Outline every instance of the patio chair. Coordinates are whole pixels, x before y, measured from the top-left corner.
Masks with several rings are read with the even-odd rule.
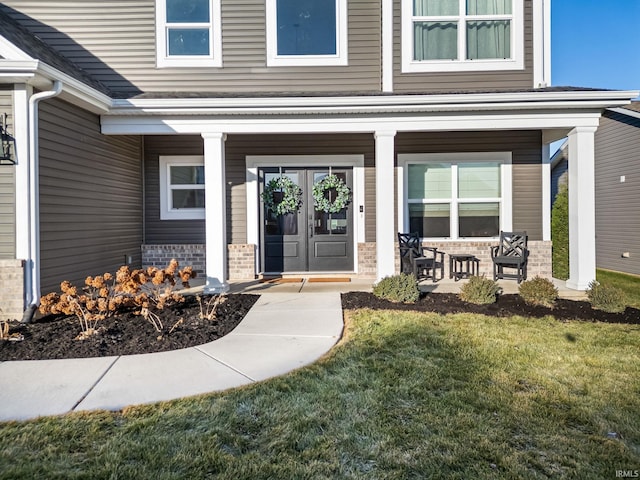
[[[501,231],[499,245],[490,247],[493,264],[493,271],[494,281],[499,279],[512,278],[516,279],[518,284],[527,279],[527,261],[529,252],[527,246],[527,232],[505,232]],[[515,273],[505,273],[504,268],[511,269],[515,269]]]
[[[439,251],[433,247],[422,247],[419,235],[416,231],[411,233],[397,233],[398,237],[400,256],[400,269],[402,273],[412,273],[418,282],[424,279],[431,278],[434,283],[443,278],[444,278],[444,252]]]

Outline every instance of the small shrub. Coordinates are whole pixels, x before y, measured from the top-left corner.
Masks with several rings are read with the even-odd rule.
[[[224,294],[220,294],[216,295],[212,295],[208,300],[204,300],[200,295],[196,296],[200,309],[200,319],[206,319],[210,321],[216,320],[218,307],[224,303],[227,299],[227,296]]]
[[[530,305],[538,305],[552,308],[554,305],[558,297],[558,289],[553,284],[551,280],[537,276],[532,279],[522,282],[519,288],[519,294],[525,302]]]
[[[589,285],[587,292],[588,298],[593,308],[610,313],[620,313],[625,311],[627,302],[625,293],[620,289],[611,285],[605,284],[601,284],[596,281],[592,281]]]
[[[463,301],[479,305],[496,303],[497,296],[502,290],[496,282],[483,276],[471,276],[466,284],[463,285],[458,296]]]
[[[566,185],[560,185],[559,190],[553,202],[551,224],[552,248],[552,269],[553,277],[564,280],[569,279],[569,236],[568,227],[569,223],[568,214],[568,189]]]
[[[401,273],[402,274],[386,277],[379,281],[373,288],[373,293],[376,297],[394,302],[403,303],[415,303],[419,298],[420,293],[415,279],[412,275]]]

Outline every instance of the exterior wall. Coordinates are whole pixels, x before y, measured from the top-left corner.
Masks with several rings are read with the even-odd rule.
[[[478,72],[444,73],[401,73],[401,0],[394,1],[394,92],[436,92],[461,90],[466,91],[491,91],[499,89],[529,89],[533,87],[533,9],[531,0],[524,0],[524,70]]]
[[[41,287],[43,293],[58,289],[61,280],[83,283],[85,276],[114,271],[131,257],[133,265],[140,265],[140,246],[142,242],[142,227],[141,139],[133,136],[106,137],[100,133],[100,122],[97,116],[73,106],[59,99],[52,99],[40,103],[40,203],[41,247]]]
[[[95,0],[30,1],[10,0],[2,3],[18,12],[5,9],[21,23],[108,87],[127,96],[141,92],[169,92],[179,90],[185,92],[276,92],[379,91],[381,82],[380,33],[381,16],[380,2],[373,0],[349,0],[348,5],[348,42],[349,65],[332,67],[266,67],[266,45],[265,0],[222,0],[223,68],[155,68],[155,0],[101,0],[98,8]]]
[[[595,135],[595,168],[596,188],[595,192],[596,214],[596,267],[600,268],[640,275],[640,119],[635,119],[628,116],[612,112],[606,112],[602,118],[600,126]],[[626,252],[630,253],[628,258],[621,256]],[[621,176],[625,176],[625,181],[621,183]]]
[[[195,244],[191,245],[181,244],[170,244],[166,245],[142,245],[142,264],[144,268],[151,266],[163,268],[174,258],[178,261],[181,267],[192,266],[199,276],[204,276],[206,256],[205,244]],[[230,280],[243,280],[255,278],[255,245],[249,244],[229,244],[228,249],[228,276]]]
[[[512,152],[513,210],[513,231],[527,231],[530,240],[542,240],[542,168],[541,131],[503,131],[501,132],[433,132],[399,133],[396,138],[396,154],[415,153],[479,152],[504,151]]]
[[[0,260],[0,320],[16,320],[22,318],[23,310],[24,286],[24,269],[22,260]]]
[[[15,259],[16,252],[15,239],[16,234],[15,221],[15,167],[10,165],[0,165],[0,259]],[[3,90],[0,85],[0,115],[6,113],[9,133],[13,132],[13,99],[11,90]]]
[[[159,168],[159,155],[204,155],[203,139],[199,136],[175,135],[177,136],[144,136],[144,188],[145,194],[144,243],[149,245],[162,244],[205,244],[205,220],[160,220],[160,191]]]

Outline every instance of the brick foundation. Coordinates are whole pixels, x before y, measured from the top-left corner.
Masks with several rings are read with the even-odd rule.
[[[21,260],[0,260],[0,319],[5,320],[18,320],[22,318],[24,310],[24,262]]]
[[[358,277],[369,278],[376,278],[376,243],[358,243]]]
[[[170,244],[166,245],[145,245],[141,246],[143,267],[154,266],[160,268],[165,267],[172,258],[176,258],[181,266],[192,266],[199,275],[204,275],[206,268],[205,244]],[[228,249],[228,279],[233,280],[255,278],[255,246],[251,244],[229,244]]]

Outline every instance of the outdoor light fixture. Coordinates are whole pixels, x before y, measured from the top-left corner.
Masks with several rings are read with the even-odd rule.
[[[7,130],[7,114],[0,114],[0,165],[14,165],[16,164],[14,152],[15,150],[15,138],[9,134]]]

